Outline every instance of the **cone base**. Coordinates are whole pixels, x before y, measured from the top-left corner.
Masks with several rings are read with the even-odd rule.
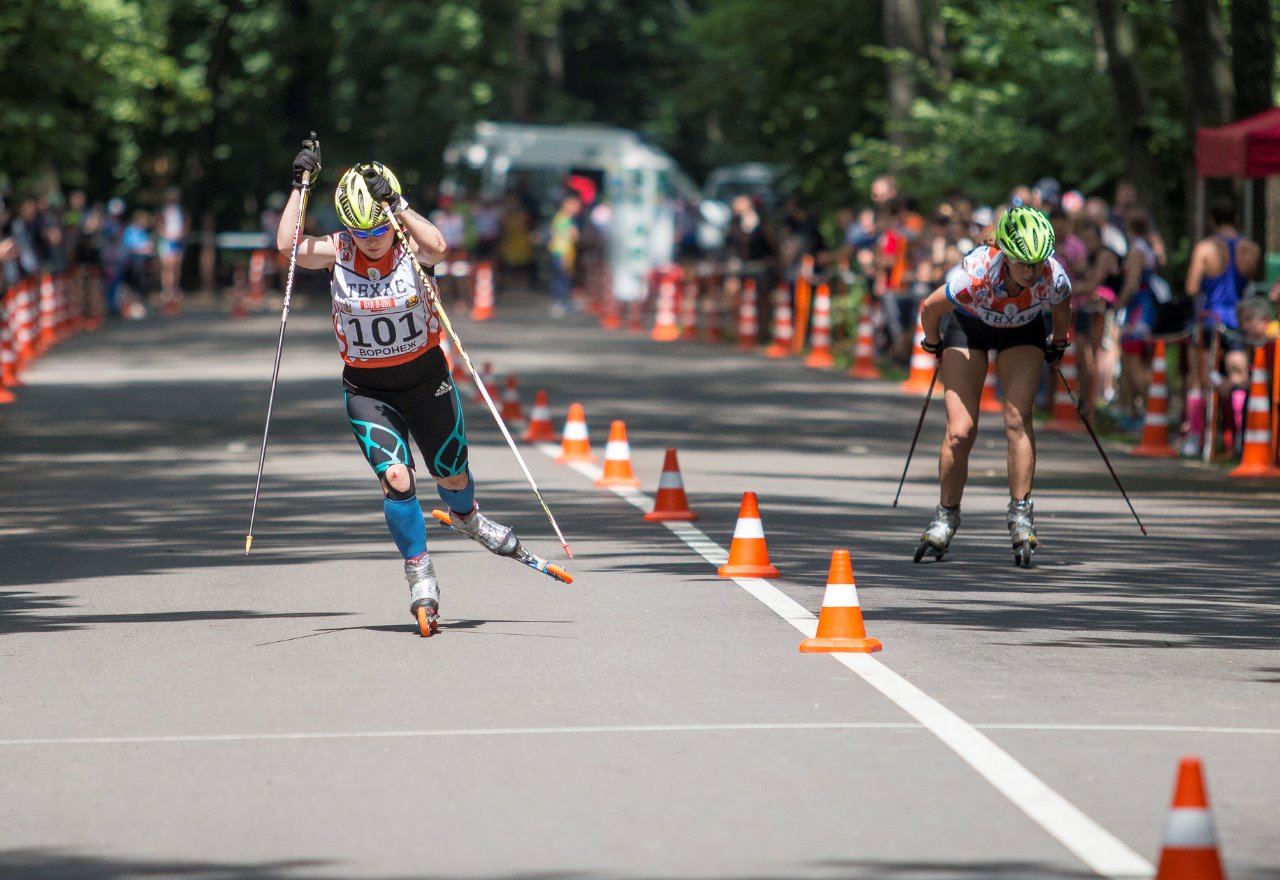
[[[654,329],[651,333],[651,340],[656,341],[670,342],[678,340],[680,336],[679,330],[672,325],[670,328]]]
[[[491,309],[487,309],[482,311],[474,310],[469,314],[472,321],[483,321],[491,319],[494,315],[494,311]]]
[[[1147,445],[1143,444],[1131,450],[1130,455],[1141,457],[1162,458],[1170,458],[1178,456],[1178,452],[1167,445],[1162,446],[1158,445]]]
[[[847,374],[852,378],[858,379],[877,380],[882,378],[879,370],[873,367],[856,367]]]
[[[829,368],[835,366],[835,359],[829,354],[816,355],[810,354],[804,362],[806,367],[815,368]]]
[[[667,521],[694,521],[698,519],[699,515],[691,510],[677,511],[660,511],[656,510],[643,515],[643,520],[648,522]]]
[[[803,653],[873,653],[882,650],[882,645],[880,641],[874,638],[814,638],[803,640],[798,650]]]
[[[930,386],[929,378],[924,380],[909,380],[899,386],[899,390],[904,393],[923,396],[927,394]]]
[[[739,577],[756,578],[765,578],[780,577],[780,572],[773,565],[737,565],[727,564],[718,567],[718,575],[723,578],[735,578]]]
[[[1156,876],[1160,880],[1221,880],[1225,877],[1218,852],[1215,848],[1182,848],[1166,846],[1162,851]]]
[[[1264,463],[1260,464],[1241,465],[1230,471],[1227,476],[1234,477],[1258,477],[1271,478],[1280,477],[1280,468]]]
[[[561,439],[555,432],[553,427],[547,425],[545,427],[527,430],[522,439],[526,442],[556,442]]]
[[[638,488],[640,485],[640,480],[636,478],[618,477],[603,477],[594,481],[594,485],[601,488],[616,487],[621,487]]]
[[[789,346],[771,346],[765,350],[764,355],[768,358],[776,359],[789,357],[791,353]]]
[[[16,397],[3,386],[0,386],[0,404],[14,403],[16,401]]]

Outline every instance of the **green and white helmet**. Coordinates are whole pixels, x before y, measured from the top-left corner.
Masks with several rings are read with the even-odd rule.
[[[356,165],[343,175],[338,184],[335,193],[335,204],[340,222],[349,228],[361,230],[373,229],[386,223],[388,218],[382,204],[375,201],[368,189],[362,172],[371,168],[387,178],[397,196],[402,194],[400,183],[390,169],[378,162],[371,162]]]
[[[1024,263],[1038,263],[1053,255],[1055,246],[1055,235],[1051,222],[1042,212],[1028,206],[1014,205],[1002,214],[996,224],[995,233],[997,246],[1009,259]]]

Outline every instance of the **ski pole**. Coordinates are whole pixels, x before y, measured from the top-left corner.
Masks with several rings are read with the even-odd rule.
[[[1081,420],[1087,430],[1112,477],[1125,500],[1141,531],[1144,536],[1148,534],[1147,530],[1140,519],[1086,416],[1081,405],[1068,381],[1057,364],[1053,364],[1054,370],[1069,394]]]
[[[935,366],[921,412],[910,447],[900,482],[892,506],[896,508],[909,467],[923,424],[931,398],[940,370],[940,363]]]
[[[568,558],[573,559],[573,554],[557,523],[491,397],[482,378],[477,372],[451,323],[443,306],[437,287],[424,270],[414,254],[410,243],[401,224],[395,218],[390,205],[384,202],[384,209],[393,228],[412,264],[443,326],[471,376],[502,434],[511,450],[556,534]]]
[[[245,555],[249,554],[253,538],[253,528],[265,461],[270,423],[281,360],[285,329],[290,307],[291,295],[295,274],[297,257],[303,226],[303,222],[310,189],[310,171],[303,171],[300,201],[284,295],[279,334],[275,355],[265,424],[258,465],[249,527],[245,542]],[[311,139],[318,147],[318,139],[315,132],[311,132]]]

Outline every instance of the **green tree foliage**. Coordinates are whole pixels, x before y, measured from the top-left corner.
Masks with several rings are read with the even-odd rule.
[[[328,182],[353,161],[376,157],[392,165],[415,194],[439,179],[443,149],[459,129],[484,118],[556,123],[592,121],[640,129],[672,153],[695,178],[719,164],[762,159],[783,168],[788,184],[821,209],[862,200],[874,175],[893,169],[924,203],[957,186],[988,202],[1046,174],[1087,192],[1108,192],[1126,162],[1105,56],[1088,0],[926,0],[927,58],[893,54],[884,47],[882,3],[869,0],[782,3],[772,0],[381,0],[11,0],[0,7],[0,172],[17,185],[51,178],[104,195],[154,199],[168,182],[183,183],[200,212],[215,211],[219,228],[253,224],[263,197],[285,186],[296,144],[313,128],[323,137]],[[1185,164],[1179,57],[1166,3],[1128,3],[1149,105],[1144,119],[1159,182],[1176,208]],[[915,102],[891,139],[886,85],[890,75],[914,77]]]

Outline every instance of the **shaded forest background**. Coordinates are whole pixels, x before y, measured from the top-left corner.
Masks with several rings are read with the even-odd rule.
[[[179,183],[196,213],[223,230],[251,224],[266,194],[284,187],[297,143],[311,128],[320,132],[330,169],[373,155],[393,165],[411,189],[439,177],[444,147],[457,130],[478,119],[555,123],[592,121],[638,129],[670,152],[696,181],[717,164],[763,159],[784,168],[788,185],[818,210],[864,201],[871,178],[890,169],[924,205],[954,187],[996,203],[1015,185],[1049,175],[1086,193],[1109,195],[1116,179],[1132,179],[1175,243],[1186,235],[1193,170],[1193,131],[1271,107],[1277,81],[1274,35],[1280,0],[799,0],[441,0],[8,0],[0,12],[0,184],[13,191],[52,186],[85,187],[92,196],[155,200],[166,185]]]

